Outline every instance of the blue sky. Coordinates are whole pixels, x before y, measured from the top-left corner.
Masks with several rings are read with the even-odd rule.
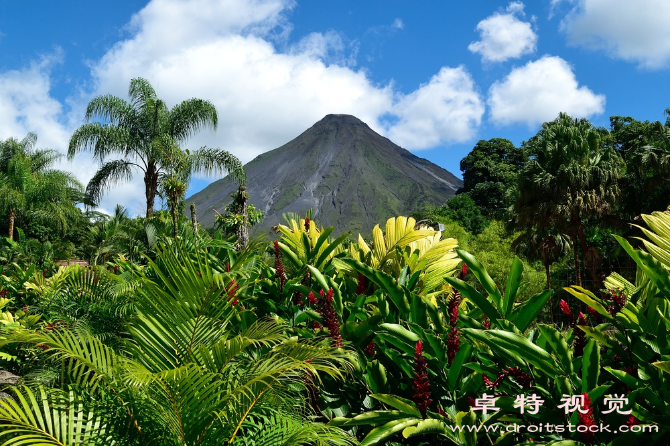
[[[395,142],[459,175],[459,162],[479,140],[505,136],[517,144],[536,133],[541,122],[555,118],[559,111],[590,118],[595,124],[607,126],[610,115],[625,115],[644,120],[662,120],[670,101],[667,77],[670,64],[670,2],[659,0],[545,0],[504,2],[482,1],[470,2],[375,0],[207,0],[185,1],[170,0],[97,2],[34,0],[27,9],[25,2],[0,0],[0,138],[23,137],[28,130],[38,133],[38,145],[65,151],[70,132],[82,123],[85,104],[95,95],[111,93],[125,98],[130,78],[146,77],[170,106],[190,97],[210,99],[221,114],[218,132],[206,131],[186,143],[186,147],[206,145],[228,149],[246,162],[259,154],[286,143],[328,113],[352,113]],[[118,201],[139,214],[143,213],[141,174],[130,183],[109,192],[100,207],[109,211]],[[62,167],[73,171],[85,183],[98,167],[84,154]],[[191,193],[213,180],[195,179]]]

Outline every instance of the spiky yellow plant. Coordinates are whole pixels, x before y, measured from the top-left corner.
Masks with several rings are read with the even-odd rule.
[[[408,266],[411,274],[420,273],[415,292],[425,297],[431,297],[449,291],[450,287],[445,284],[445,277],[453,275],[460,262],[455,250],[458,246],[458,241],[453,238],[441,239],[441,232],[425,226],[417,228],[415,218],[401,216],[387,220],[384,232],[377,224],[372,230],[373,241],[371,248],[359,233],[358,244],[350,246],[349,253],[351,257],[389,274],[398,276],[404,267]]]

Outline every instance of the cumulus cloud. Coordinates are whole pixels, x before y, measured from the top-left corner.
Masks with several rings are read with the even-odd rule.
[[[491,118],[496,124],[507,125],[517,123],[524,123],[531,126],[554,119],[561,111],[577,117],[586,117],[604,112],[605,96],[596,94],[587,87],[579,85],[570,65],[558,56],[545,56],[536,61],[532,61],[521,67],[515,69],[501,81],[494,83],[490,89],[488,100]]]
[[[59,63],[62,55],[58,52],[52,55],[44,56],[39,60],[22,69],[0,72],[0,139],[6,139],[12,137],[21,139],[29,132],[35,132],[38,136],[38,145],[42,147],[59,148],[66,146],[69,136],[68,129],[61,123],[63,108],[60,102],[50,96],[51,83],[50,78],[50,71],[54,64]]]
[[[574,5],[561,24],[561,29],[566,33],[569,43],[607,52],[614,57],[639,63],[643,67],[654,69],[667,67],[670,62],[670,2],[663,0],[573,0]]]
[[[404,23],[401,18],[396,18],[394,21],[392,26],[397,29],[404,29]]]
[[[217,147],[230,151],[246,163],[259,154],[283,145],[329,113],[353,114],[410,150],[461,141],[473,137],[484,113],[483,101],[465,68],[444,68],[427,83],[406,95],[395,90],[393,84],[380,85],[370,80],[365,70],[353,68],[351,44],[335,31],[309,34],[291,46],[287,44],[291,26],[285,15],[295,6],[292,0],[153,0],[132,18],[128,26],[129,37],[117,43],[100,59],[91,63],[92,85],[85,94],[71,97],[70,115],[64,115],[63,106],[49,96],[49,67],[37,64],[22,71],[0,73],[0,129],[13,136],[24,134],[30,129],[38,131],[41,143],[52,137],[55,145],[65,149],[72,130],[83,123],[83,109],[94,95],[111,94],[127,99],[127,88],[132,77],[147,78],[170,108],[185,99],[196,97],[211,100],[219,112],[219,131],[204,131],[185,143],[183,148]],[[137,174],[130,183],[111,189],[99,205],[108,212],[119,202],[136,214],[142,214],[145,208],[142,176]],[[76,158],[74,172],[85,184],[97,168],[88,153]],[[401,30],[402,22],[399,18],[391,26]]]
[[[402,146],[417,149],[433,147],[448,141],[462,141],[472,138],[481,121],[484,110],[484,106],[475,88],[474,81],[463,67],[456,68],[443,68],[431,80],[409,95],[402,97],[394,107],[392,112],[401,119],[388,131],[391,140]]]
[[[531,24],[518,18],[523,15],[524,4],[520,2],[512,2],[507,8],[505,13],[495,13],[478,23],[476,29],[480,35],[480,40],[469,44],[468,49],[472,52],[481,54],[483,62],[501,62],[527,54],[533,53],[536,49],[537,35],[532,29]]]

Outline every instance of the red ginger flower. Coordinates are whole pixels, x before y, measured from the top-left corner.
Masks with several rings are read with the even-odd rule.
[[[286,276],[284,266],[281,257],[281,252],[279,247],[279,243],[276,239],[274,243],[275,259],[275,263],[276,275],[280,282],[280,293],[282,292],[287,279]]]
[[[490,320],[488,316],[485,316],[485,319],[483,323],[484,328],[488,330],[489,329],[490,329],[491,324]]]
[[[311,305],[313,305],[317,303],[318,301],[313,292],[311,290],[308,295],[308,303]]]
[[[324,295],[323,289],[320,293],[321,295],[320,303],[318,310],[322,317],[322,322],[328,331],[332,340],[333,346],[337,348],[343,346],[342,338],[340,332],[340,326],[338,318],[333,307],[333,289],[329,288],[328,292]]]
[[[593,414],[593,409],[591,406],[592,402],[587,393],[583,393],[584,400],[582,410],[586,410],[586,413],[578,412],[579,425],[587,426],[587,432],[581,432],[582,437],[584,441],[587,445],[593,445],[595,441],[595,433],[588,429],[589,428],[596,425]]]
[[[569,306],[565,300],[561,299],[559,303],[559,307],[561,312],[565,315],[569,317],[571,322],[573,321],[574,317],[574,316]]]
[[[626,425],[630,428],[630,427],[635,426],[640,424],[640,420],[636,418],[633,414],[629,414],[627,417],[626,421]]]
[[[460,348],[460,331],[457,325],[458,321],[460,300],[460,293],[456,291],[449,300],[447,305],[448,309],[450,326],[447,342],[447,353],[449,366],[451,365]]]
[[[306,217],[305,220],[304,224],[305,232],[309,232],[310,226],[310,221],[309,217]]]
[[[608,289],[604,297],[612,302],[608,307],[609,313],[613,316],[622,310],[626,303],[627,298],[625,292],[617,288],[615,289]]]
[[[467,266],[468,265],[464,263],[461,268],[460,277],[458,277],[462,280],[464,279],[466,275],[468,270]]]
[[[421,413],[423,418],[426,418],[427,408],[432,403],[429,380],[427,370],[427,363],[425,358],[423,355],[423,347],[421,341],[418,341],[415,348],[413,387],[413,400],[417,405]]]
[[[376,348],[376,345],[374,341],[372,341],[366,346],[365,350],[366,354],[370,357],[374,357]]]
[[[360,273],[358,275],[358,281],[356,291],[356,295],[360,295],[365,294],[366,288],[366,279],[364,275]]]

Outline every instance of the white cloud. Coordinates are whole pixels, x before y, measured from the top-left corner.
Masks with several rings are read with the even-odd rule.
[[[130,37],[117,43],[100,60],[91,63],[92,87],[85,93],[75,92],[68,102],[70,112],[66,115],[61,104],[51,98],[48,66],[37,64],[21,71],[0,73],[0,130],[10,136],[23,135],[29,130],[37,130],[40,144],[50,142],[65,151],[71,132],[82,123],[85,105],[95,95],[112,94],[126,99],[129,81],[137,76],[147,78],[170,107],[193,96],[214,102],[219,114],[219,131],[204,131],[184,144],[185,149],[205,145],[229,150],[245,163],[264,152],[283,145],[329,113],[354,114],[382,134],[389,135],[406,148],[422,148],[473,138],[485,109],[473,81],[464,68],[444,68],[427,83],[412,93],[404,95],[394,90],[393,84],[379,85],[370,80],[364,69],[354,70],[355,42],[347,44],[342,36],[333,31],[308,35],[292,46],[286,45],[292,27],[284,15],[295,5],[292,0],[153,0],[134,16],[129,25]],[[110,210],[118,203],[127,206],[133,214],[142,214],[145,208],[142,175],[137,173],[131,182],[114,188],[103,198],[99,208]],[[69,166],[85,185],[97,168],[89,154],[81,154]],[[391,27],[400,30],[403,22],[398,18]]]
[[[13,137],[21,139],[29,132],[35,132],[38,136],[38,147],[59,148],[66,147],[69,136],[68,130],[60,122],[63,111],[62,104],[50,96],[50,70],[53,65],[61,61],[61,53],[57,51],[55,55],[45,56],[22,69],[0,72],[0,139],[5,139]]]
[[[469,44],[468,49],[472,52],[481,54],[483,62],[502,62],[512,58],[517,58],[535,51],[538,37],[532,28],[530,23],[522,21],[517,17],[523,15],[524,4],[520,2],[512,2],[507,8],[506,13],[495,13],[478,23],[476,29],[480,34],[480,40]]]
[[[589,48],[607,51],[610,55],[629,61],[638,62],[641,66],[653,69],[667,67],[670,61],[670,3],[666,0],[572,0],[576,4],[561,23],[561,28],[567,35],[569,42],[574,45],[582,45]]]
[[[334,32],[310,34],[284,52],[278,51],[271,37],[290,27],[282,15],[294,2],[275,0],[257,0],[252,3],[239,0],[211,1],[199,0],[198,5],[172,0],[155,0],[133,17],[132,24],[135,34],[109,51],[93,69],[97,94],[113,93],[125,98],[129,80],[138,76],[148,79],[170,106],[190,97],[207,98],[215,104],[219,112],[219,131],[199,134],[186,146],[197,147],[204,144],[227,149],[246,163],[259,154],[285,144],[328,113],[354,114],[380,133],[389,135],[406,148],[420,148],[467,139],[473,136],[484,112],[483,105],[472,80],[463,68],[445,68],[428,83],[406,97],[394,92],[392,85],[375,85],[366,75],[365,70],[353,70],[341,36]],[[113,209],[113,201],[120,198],[115,190],[102,204]],[[388,127],[380,119],[390,115],[398,120],[397,125]],[[171,33],[174,27],[179,28],[177,38]],[[234,21],[230,16],[248,18]]]
[[[515,69],[501,81],[494,83],[490,89],[488,101],[492,121],[498,124],[505,125],[517,123],[526,123],[529,127],[554,119],[561,111],[577,117],[586,117],[604,112],[605,96],[596,94],[584,85],[580,87],[570,65],[560,57],[552,56],[545,56],[536,61],[532,61],[521,67]]]
[[[404,23],[401,18],[396,18],[393,23],[393,28],[400,29],[404,29]]]
[[[404,147],[418,149],[433,147],[449,141],[464,141],[473,137],[484,112],[484,106],[475,88],[474,81],[463,67],[456,68],[442,68],[429,82],[410,94],[404,97],[394,106],[393,113],[401,118],[389,131],[389,139]]]

